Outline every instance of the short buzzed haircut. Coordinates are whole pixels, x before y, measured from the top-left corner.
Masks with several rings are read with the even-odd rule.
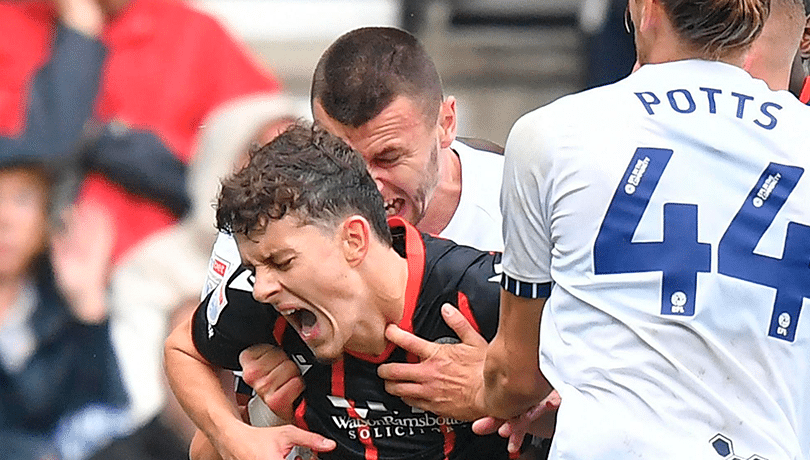
[[[339,37],[323,54],[316,67],[312,81],[311,102],[318,101],[328,116],[343,125],[358,128],[378,115],[398,96],[405,96],[416,103],[429,123],[435,121],[442,99],[441,81],[434,63],[420,42],[412,35],[405,31],[390,27],[367,27],[354,30]]]

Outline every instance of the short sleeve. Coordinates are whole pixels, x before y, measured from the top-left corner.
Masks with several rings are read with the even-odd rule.
[[[238,269],[229,278],[210,293],[197,308],[192,319],[192,333],[194,345],[202,356],[213,365],[232,370],[240,370],[239,355],[243,350],[253,345],[264,343],[278,345],[273,335],[275,324],[280,317],[272,306],[257,302],[252,296],[252,285],[250,281],[250,272],[245,269]]]
[[[510,132],[505,149],[504,175],[501,196],[501,211],[503,215],[503,231],[505,248],[503,258],[503,277],[500,284],[505,290],[522,297],[543,298],[548,296],[550,288],[550,235],[547,205],[547,178],[548,162],[540,136],[543,120],[541,114],[536,111],[524,116],[517,121]]]

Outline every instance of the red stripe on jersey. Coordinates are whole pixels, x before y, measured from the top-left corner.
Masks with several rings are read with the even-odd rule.
[[[370,426],[364,425],[357,428],[358,437],[363,445],[365,446],[365,454],[364,456],[365,460],[378,460],[378,451],[373,443]],[[362,421],[362,419],[354,408],[354,401],[349,401],[350,406],[347,411],[351,417]]]
[[[420,233],[416,228],[401,219],[397,218],[404,226],[406,230],[406,253],[408,264],[408,277],[405,295],[405,303],[403,317],[400,322],[399,327],[408,332],[413,332],[413,315],[416,308],[422,284],[425,264],[425,246]]]
[[[413,316],[421,289],[425,263],[425,246],[419,231],[409,223],[397,216],[389,218],[388,223],[390,227],[404,227],[406,231],[405,237],[406,257],[408,265],[408,276],[405,294],[405,303],[402,318],[397,326],[408,332],[413,332]],[[387,347],[380,355],[376,356],[353,352],[346,350],[349,354],[365,361],[377,364],[381,363],[387,359],[396,347],[393,343],[388,343]]]
[[[281,345],[283,342],[283,334],[285,330],[289,323],[285,320],[283,316],[279,316],[276,321],[274,325],[273,331],[273,335],[276,341],[276,344]]]
[[[333,396],[340,397],[345,399],[349,407],[346,408],[348,415],[353,418],[361,421],[362,419],[355,409],[355,403],[345,398],[345,373],[344,360],[340,360],[332,365],[332,380],[331,384]],[[364,456],[366,460],[378,460],[378,450],[373,444],[370,428],[364,425],[358,428],[358,436],[365,449],[365,454]]]
[[[346,362],[342,359],[332,364],[332,368],[331,391],[332,395],[340,397],[345,397],[345,381],[344,362]]]
[[[293,423],[297,427],[308,431],[309,429],[305,419],[306,407],[306,400],[302,399],[295,411]]]
[[[470,307],[468,298],[464,293],[459,291],[457,297],[458,305],[458,309],[471,325],[474,329],[474,330],[480,334],[480,328]]]
[[[800,101],[805,104],[810,104],[810,76],[809,76],[805,78],[803,88],[800,94]]]
[[[455,446],[455,441],[456,439],[454,430],[450,426],[443,424],[440,428],[444,436],[444,449],[445,459],[448,459]]]

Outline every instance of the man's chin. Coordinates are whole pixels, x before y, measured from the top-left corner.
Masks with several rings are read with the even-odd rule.
[[[330,365],[343,359],[343,350],[327,350],[322,346],[320,347],[310,348],[314,355],[317,361],[323,364]]]

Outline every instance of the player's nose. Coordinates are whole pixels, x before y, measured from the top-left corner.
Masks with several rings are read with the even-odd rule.
[[[377,187],[378,191],[382,192],[384,186],[383,181],[381,177],[383,172],[378,168],[373,166],[369,166],[368,171],[371,176],[375,182]]]
[[[274,297],[280,293],[282,288],[278,275],[273,269],[262,267],[256,270],[253,288],[253,296],[255,300],[265,303],[272,303]]]

